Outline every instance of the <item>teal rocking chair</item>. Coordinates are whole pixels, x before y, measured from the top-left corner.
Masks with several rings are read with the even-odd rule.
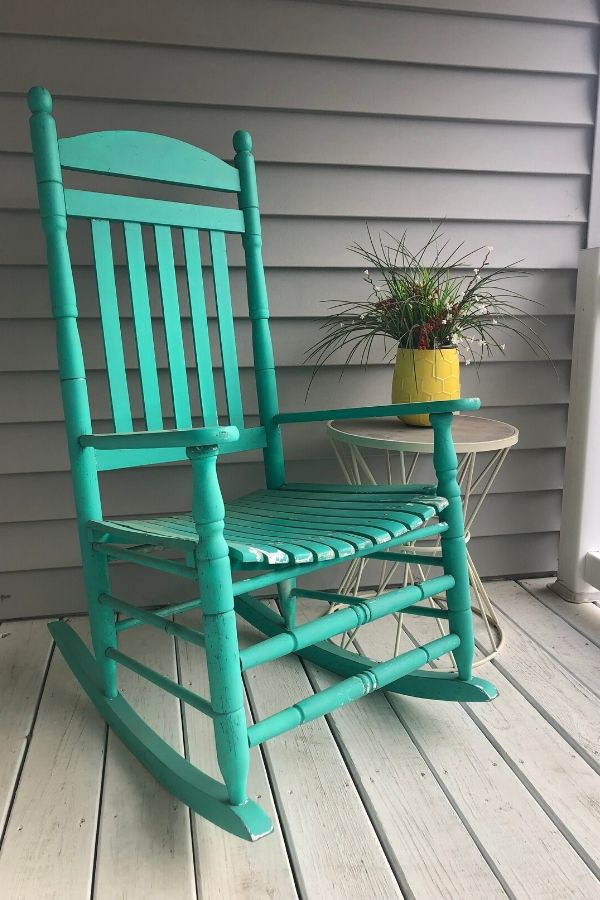
[[[97,709],[131,751],[167,789],[202,816],[244,839],[256,840],[273,830],[267,814],[246,794],[250,748],[380,688],[414,697],[460,701],[484,701],[495,697],[495,687],[471,674],[474,643],[462,510],[451,429],[454,412],[479,408],[475,399],[364,408],[279,413],[261,247],[260,217],[250,134],[239,130],[234,136],[235,159],[233,166],[192,145],[161,135],[131,131],[105,131],[57,139],[50,93],[38,86],[29,92],[30,123],[42,222],[46,238],[51,299],[56,328],[59,367],[94,655],[64,621],[49,625],[57,646]],[[281,425],[403,413],[429,413],[435,436],[434,463],[438,484],[382,487],[292,483],[285,480]],[[168,745],[132,709],[119,691],[118,667],[126,667],[212,719],[222,784],[200,771]],[[90,221],[114,433],[93,432],[67,232],[68,218]],[[116,520],[102,516],[98,472],[188,459],[192,469],[191,515]],[[362,557],[400,561],[429,561],[401,547],[438,534],[441,538],[441,575],[367,599],[299,588],[297,577]],[[242,672],[293,652],[343,677],[334,685],[256,723],[247,725]],[[119,650],[119,631],[146,624],[206,649],[210,698],[203,698]],[[446,619],[450,633],[381,663],[342,649],[330,639],[358,626],[399,611]],[[226,252],[226,235],[242,236],[260,425],[244,426]],[[152,610],[125,601],[111,592],[108,563],[123,560],[196,582],[197,599]],[[237,209],[63,188],[62,169],[236,194]],[[112,243],[117,230],[124,242],[137,357],[136,364],[146,430],[134,430],[130,394],[132,377],[123,347]],[[218,455],[261,448],[267,486],[223,505],[216,465]],[[168,364],[170,403],[161,396],[152,322],[144,234],[153,236]],[[227,414],[219,414],[211,354],[200,249],[204,240],[209,244]],[[198,394],[188,384],[173,237],[182,243]],[[345,604],[344,609],[297,625],[295,607],[298,596]],[[240,651],[235,614],[254,625],[266,638]],[[203,612],[203,632],[177,622],[175,615],[198,606]],[[423,669],[428,663],[451,651],[455,657],[457,674]],[[278,591],[280,614],[255,598],[255,592],[272,586]],[[419,601],[446,592],[447,609],[433,610]],[[198,399],[203,419],[192,419],[192,408]],[[175,428],[164,428],[166,416],[173,416]]]

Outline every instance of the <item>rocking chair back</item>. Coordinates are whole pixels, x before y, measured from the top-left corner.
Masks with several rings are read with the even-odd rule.
[[[198,391],[201,425],[214,427],[226,421],[240,430],[240,439],[221,448],[223,453],[264,448],[268,487],[278,487],[284,479],[279,428],[269,425],[278,411],[274,363],[261,247],[262,243],[251,135],[239,130],[234,136],[235,162],[233,166],[199,148],[170,137],[135,131],[105,131],[57,139],[50,94],[39,89],[35,114],[30,121],[44,228],[53,237],[49,263],[54,315],[59,325],[59,366],[63,382],[78,379],[75,402],[66,402],[67,428],[78,437],[91,431],[91,418],[77,318],[76,294],[66,236],[67,218],[86,219],[90,226],[108,383],[115,432],[133,432],[132,387],[139,378],[145,427],[149,431],[162,431],[169,415],[179,430],[198,424],[192,412]],[[226,235],[240,235],[244,250],[260,427],[245,428],[226,245]],[[205,189],[237,194],[238,209],[63,188],[62,169]],[[147,448],[119,450],[94,449],[98,471],[187,459],[185,448]],[[152,235],[160,295],[170,392],[169,410],[160,390],[155,339],[162,327],[151,315],[146,239]],[[124,244],[129,286],[129,300],[137,355],[135,371],[126,363],[116,276],[114,244],[120,230]],[[216,367],[210,340],[200,234],[207,234],[218,330],[220,366]],[[182,323],[183,303],[189,303],[195,376],[189,384]],[[174,232],[182,245],[187,297],[182,297],[176,275]],[[222,369],[226,415],[220,411],[214,376]]]

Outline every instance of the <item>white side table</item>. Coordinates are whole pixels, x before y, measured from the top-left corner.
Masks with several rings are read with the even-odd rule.
[[[433,454],[433,429],[406,425],[396,418],[387,417],[376,419],[363,419],[329,422],[327,427],[334,451],[346,479],[350,484],[378,483],[364,457],[364,450],[378,449],[384,452],[388,483],[410,483],[420,454]],[[519,431],[509,424],[476,416],[459,415],[454,417],[453,434],[456,450],[459,457],[458,480],[462,491],[466,536],[470,540],[470,530],[509,451],[518,441]],[[467,547],[469,573],[473,599],[473,611],[482,619],[488,644],[482,651],[478,650],[474,666],[480,665],[492,658],[500,651],[504,638],[501,626],[484,586],[477,572]],[[358,595],[366,560],[357,558],[350,565],[340,587],[340,592]],[[401,564],[390,564],[383,562],[377,592],[385,590]],[[415,582],[414,568],[420,581],[428,576],[421,565],[404,565],[403,584]],[[434,557],[440,555],[439,537],[434,543],[419,544],[419,553],[428,552]],[[397,613],[394,654],[398,653],[403,627],[403,616]],[[476,464],[479,454],[491,454],[480,467]],[[347,635],[344,646],[351,644],[356,634]],[[430,605],[443,602],[442,598],[431,598]],[[436,619],[440,631],[444,634],[442,621]],[[455,669],[453,661],[448,670]]]

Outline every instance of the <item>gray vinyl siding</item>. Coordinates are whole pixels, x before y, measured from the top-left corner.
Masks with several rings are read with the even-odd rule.
[[[472,541],[474,556],[484,576],[547,572],[556,567],[568,396],[577,253],[585,245],[596,112],[598,4],[593,0],[445,0],[309,2],[298,0],[178,0],[166,9],[162,0],[73,4],[33,2],[3,5],[0,15],[0,368],[0,617],[81,610],[82,586],[40,225],[30,153],[25,92],[35,82],[52,90],[60,135],[120,127],[163,132],[197,144],[230,160],[232,132],[241,127],[253,133],[264,225],[265,255],[282,410],[303,407],[310,369],[303,365],[304,351],[314,340],[328,300],[362,297],[361,268],[346,246],[365,237],[364,223],[395,232],[408,228],[415,243],[427,236],[431,220],[446,219],[445,232],[470,246],[492,244],[497,264],[522,260],[528,275],[518,287],[542,303],[543,334],[556,366],[536,359],[519,341],[508,341],[506,357],[463,371],[463,393],[482,396],[484,414],[514,423],[522,434],[479,518]],[[177,512],[189,507],[189,471],[180,465],[162,469],[104,474],[102,479],[106,514]],[[110,429],[110,412],[88,242],[75,227],[72,244],[91,401],[98,429]],[[389,398],[391,369],[374,358],[367,372],[352,365],[340,383],[339,356],[323,369],[308,400],[313,407],[383,403]],[[285,432],[290,476],[295,480],[339,477],[324,429],[295,427]],[[243,393],[249,425],[256,420],[248,323],[244,318],[241,254],[232,252],[232,279]],[[225,457],[220,470],[226,497],[262,484],[260,454]],[[165,598],[165,578],[144,573],[137,596],[150,601]],[[126,356],[133,351],[131,321],[123,322]],[[131,569],[120,566],[116,585],[131,586]],[[118,283],[124,283],[123,259],[116,255]]]

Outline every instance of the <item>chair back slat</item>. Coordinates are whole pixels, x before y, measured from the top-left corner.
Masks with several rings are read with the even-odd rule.
[[[187,281],[199,392],[204,426],[218,425],[218,418],[208,324],[200,252],[199,233],[194,229],[183,228],[183,239]]]
[[[230,233],[242,233],[244,229],[243,213],[239,210],[198,205],[172,201],[160,200],[71,189],[64,190],[67,214],[74,218],[102,218],[113,221],[134,221],[144,224],[219,230]]]
[[[154,229],[155,244],[161,296],[166,345],[174,416],[177,428],[191,428],[192,420],[188,387],[182,328],[176,277],[171,229],[167,226],[157,225]]]
[[[243,428],[243,416],[239,373],[230,290],[225,235],[220,231],[210,231],[209,235],[214,288],[217,311],[219,336],[229,420],[230,424]]]
[[[163,428],[163,424],[156,357],[155,352],[147,277],[141,227],[139,223],[125,222],[123,226],[133,315],[133,322],[139,366],[140,380],[146,426],[148,430],[159,430]]]
[[[116,431],[131,431],[133,428],[118,306],[110,228],[109,221],[92,218],[91,224],[93,249],[95,264],[98,295],[102,324],[103,341],[107,368],[110,397]]]

